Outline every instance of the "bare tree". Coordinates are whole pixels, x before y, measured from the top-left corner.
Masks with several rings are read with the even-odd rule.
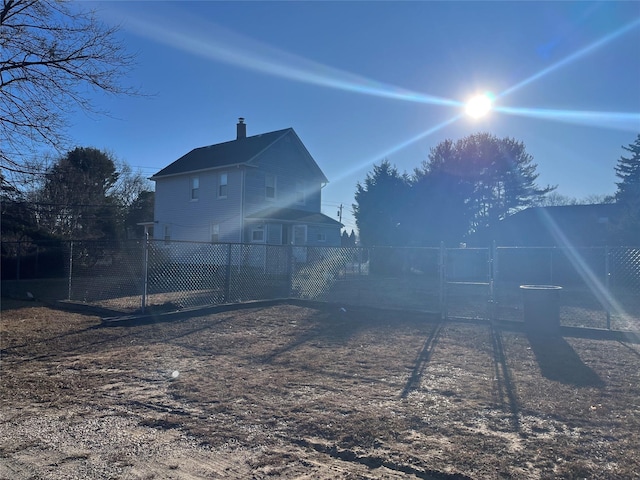
[[[94,11],[84,10],[82,5],[71,4],[63,0],[3,0],[0,9],[0,166],[7,172],[37,173],[26,161],[42,144],[60,151],[66,148],[67,113],[75,107],[92,113],[100,113],[88,98],[92,90],[114,94],[135,94],[134,89],[121,85],[121,79],[133,66],[133,56],[126,53],[124,46],[116,39],[117,27],[106,26],[98,20]]]
[[[554,191],[547,194],[539,199],[533,205],[543,207],[577,205],[581,203],[577,198],[564,195]]]

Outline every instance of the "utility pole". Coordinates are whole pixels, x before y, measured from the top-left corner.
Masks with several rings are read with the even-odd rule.
[[[342,223],[342,216],[343,206],[344,205],[340,204],[339,209],[337,213],[337,214],[339,218],[339,222]]]

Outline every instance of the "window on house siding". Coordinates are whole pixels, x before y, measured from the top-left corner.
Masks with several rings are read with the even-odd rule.
[[[264,243],[265,239],[265,230],[263,225],[262,225],[254,227],[251,231],[251,242],[256,243]]]
[[[326,242],[326,233],[317,233],[317,237],[316,238],[318,242]]]
[[[221,173],[219,176],[218,197],[221,198],[225,198],[227,197],[228,189],[228,178],[227,173]]]
[[[199,177],[192,177],[191,180],[191,191],[190,196],[191,200],[198,200],[199,196]]]
[[[265,199],[276,199],[276,176],[268,174],[265,177]]]
[[[305,195],[304,182],[302,181],[296,181],[296,191],[295,193],[296,203],[301,204],[305,204]]]
[[[219,242],[219,224],[212,224],[211,227],[211,243],[215,243]]]

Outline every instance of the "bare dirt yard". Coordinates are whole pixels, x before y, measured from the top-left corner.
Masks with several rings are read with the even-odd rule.
[[[96,316],[53,309],[38,303],[3,299],[1,324],[0,429],[0,479],[255,479],[276,478],[341,479],[634,478],[640,477],[640,346],[635,339],[610,335],[533,335],[484,323],[441,322],[426,315],[390,311],[287,304],[163,316],[145,322],[108,324]]]

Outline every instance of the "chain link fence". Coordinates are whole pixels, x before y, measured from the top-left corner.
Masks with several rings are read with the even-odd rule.
[[[501,320],[523,321],[521,285],[554,285],[562,287],[561,296],[560,321],[562,325],[618,329],[616,330],[640,329],[640,250],[632,248],[546,248],[498,247],[493,254],[493,268],[494,296],[491,300],[495,311],[494,317]]]
[[[294,254],[291,289],[291,297],[324,301],[340,304],[346,307],[353,305],[363,305],[399,309],[409,309],[441,312],[441,293],[439,275],[441,266],[440,251],[436,248],[401,248],[379,247],[367,249],[361,248],[293,247],[302,249],[299,255]]]
[[[280,246],[264,245],[189,243],[191,242],[166,242],[150,241],[145,255],[148,273],[143,298],[144,306],[157,306],[187,308],[209,305],[288,297],[290,288],[290,257],[287,251]]]
[[[434,312],[449,317],[523,322],[524,317],[521,285],[557,285],[562,287],[560,318],[562,325],[640,331],[640,248],[582,248],[578,249],[506,247],[490,248],[404,248],[314,247],[255,244],[220,244],[150,240],[126,242],[60,242],[46,246],[13,242],[2,242],[3,291],[30,276],[43,278],[57,275],[64,286],[65,298],[126,312],[185,309],[202,306],[270,299],[291,298],[325,301],[344,306],[358,305]]]
[[[0,268],[2,280],[42,279],[47,278],[62,278],[68,276],[69,254],[69,242],[57,241],[2,241],[0,246],[1,254],[1,263]]]

